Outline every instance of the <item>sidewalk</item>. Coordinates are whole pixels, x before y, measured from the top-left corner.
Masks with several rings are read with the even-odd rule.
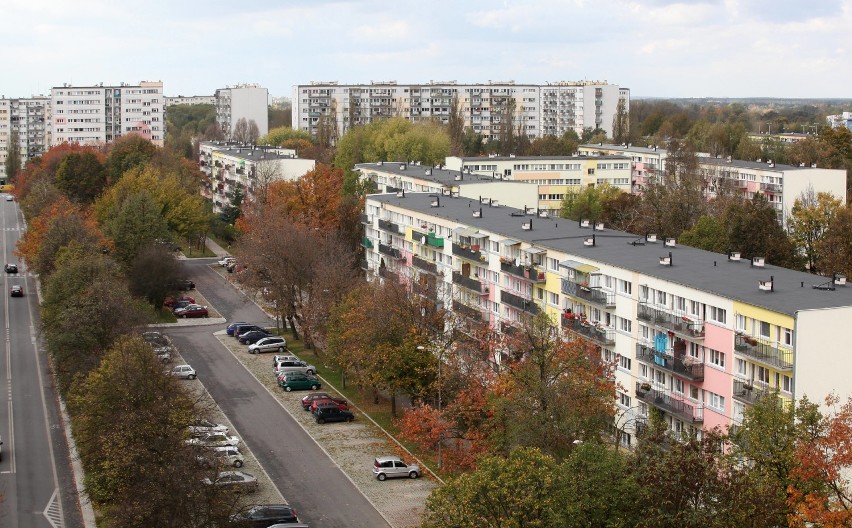
[[[206,240],[206,245],[208,249],[215,253],[217,257],[221,258],[230,255],[230,253],[215,242],[215,241],[208,237]]]

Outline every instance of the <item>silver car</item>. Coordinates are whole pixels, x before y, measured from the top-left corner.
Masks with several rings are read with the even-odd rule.
[[[228,427],[222,424],[218,424],[202,418],[203,419],[197,419],[191,422],[188,427],[190,433],[193,437],[197,437],[212,433],[219,433],[226,434],[228,431]]]
[[[220,466],[231,466],[237,468],[244,466],[244,457],[240,452],[238,448],[234,446],[219,447],[211,448],[202,455],[198,456],[198,461],[208,467]]]
[[[259,340],[255,343],[250,345],[248,348],[249,353],[254,354],[277,351],[282,353],[286,350],[287,346],[286,340],[282,337],[276,336],[269,336],[271,337],[266,337]]]
[[[308,375],[314,375],[316,372],[316,367],[299,360],[285,360],[277,362],[274,369],[276,375],[279,376],[285,372],[297,372]]]
[[[189,365],[179,365],[171,368],[170,374],[176,377],[183,379],[187,379],[192,380],[197,377],[196,371]]]
[[[228,436],[227,434],[219,433],[211,433],[203,436],[186,440],[186,444],[204,447],[226,447],[228,446],[235,447],[239,445],[240,441],[236,436]]]
[[[378,480],[383,481],[387,478],[407,477],[413,479],[418,478],[422,473],[419,465],[413,464],[407,464],[400,458],[396,456],[384,456],[375,458],[373,472]]]
[[[253,492],[257,490],[258,484],[256,477],[250,474],[240,471],[224,471],[218,473],[215,479],[205,478],[202,482],[208,485],[214,485],[232,490],[236,492]]]

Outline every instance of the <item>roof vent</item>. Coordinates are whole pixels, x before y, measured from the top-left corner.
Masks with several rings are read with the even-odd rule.
[[[538,217],[543,218],[548,218],[549,216],[549,215],[548,211],[544,211],[544,210],[538,212]]]
[[[405,194],[404,189],[398,190],[396,194],[398,198],[404,198],[405,196]]]
[[[586,237],[583,242],[585,246],[589,246],[594,247],[596,242],[596,239],[594,234],[590,237]]]
[[[406,170],[406,164],[400,164],[399,166],[399,170]]]
[[[659,261],[660,265],[667,266],[672,266],[672,254],[673,253],[669,252],[668,256],[666,256],[660,257]]]
[[[843,273],[834,273],[833,276],[833,281],[836,286],[845,286],[847,278],[845,274]]]
[[[668,247],[675,247],[676,245],[676,239],[670,237],[665,239],[665,246]]]
[[[378,166],[382,166],[383,165],[383,161],[377,161],[376,165]]]
[[[656,243],[657,241],[657,235],[653,233],[650,233],[646,235],[646,241],[650,243]]]
[[[729,253],[728,258],[729,261],[740,261],[741,257],[741,253],[736,251],[733,251]]]
[[[762,281],[764,280],[759,281],[759,289],[762,291],[774,292],[774,276],[771,276],[769,281]]]
[[[752,266],[755,267],[764,267],[765,263],[765,257],[759,256],[761,257],[753,257],[752,260]]]
[[[426,169],[425,171],[425,175],[427,175],[427,176],[432,174],[432,170],[430,169]]]
[[[645,245],[645,239],[642,237],[639,238],[631,242],[630,244],[634,246],[640,245],[643,246]]]
[[[596,222],[594,226],[594,229],[598,231],[601,231],[605,229],[604,223],[602,222]]]
[[[584,228],[588,228],[590,225],[590,221],[587,219],[581,219],[579,222],[579,227]]]
[[[499,201],[495,199],[493,199],[491,200],[489,205],[493,207],[499,207]]]
[[[532,230],[532,220],[522,224],[522,229],[525,230]]]
[[[454,178],[455,181],[460,181],[462,180],[462,176],[460,173],[458,176],[457,174]]]
[[[482,216],[482,210],[481,207],[478,211],[474,211],[473,213],[473,217],[476,218],[481,218]]]

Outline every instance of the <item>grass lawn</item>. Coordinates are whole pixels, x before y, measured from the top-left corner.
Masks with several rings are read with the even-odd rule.
[[[188,258],[197,258],[214,257],[217,255],[205,246],[202,250],[192,248],[188,248],[182,253]]]
[[[158,310],[153,310],[157,323],[174,323],[178,320],[176,318],[170,309],[164,307]]]

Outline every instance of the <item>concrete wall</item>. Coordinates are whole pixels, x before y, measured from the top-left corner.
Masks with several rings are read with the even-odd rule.
[[[807,395],[809,400],[820,402],[832,391],[844,400],[852,396],[852,383],[849,378],[852,370],[852,306],[841,308],[798,311],[796,320],[795,339],[794,396],[797,400]]]

